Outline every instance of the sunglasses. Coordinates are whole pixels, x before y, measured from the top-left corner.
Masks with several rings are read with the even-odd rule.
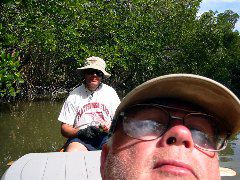
[[[101,77],[103,77],[103,72],[99,70],[93,69],[87,69],[86,71],[85,69],[85,74],[90,75],[95,75],[96,73],[96,76]]]
[[[133,138],[147,141],[156,139],[162,136],[170,127],[171,121],[175,120],[182,121],[183,125],[189,129],[195,146],[200,149],[208,151],[220,151],[224,149],[227,144],[227,140],[230,135],[225,131],[224,126],[220,125],[220,123],[215,117],[202,113],[166,106],[155,104],[139,104],[132,106],[125,111],[120,114],[116,121],[122,121],[123,130],[125,134]],[[172,116],[168,110],[180,111],[184,111],[185,116],[183,117]],[[110,137],[114,132],[118,123],[114,122],[112,127],[110,131]]]

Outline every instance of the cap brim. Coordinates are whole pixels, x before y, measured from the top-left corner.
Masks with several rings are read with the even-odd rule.
[[[115,114],[117,115],[129,106],[149,99],[156,98],[174,98],[190,102],[200,106],[210,113],[220,118],[225,123],[228,130],[230,134],[236,134],[240,129],[240,102],[238,98],[227,88],[221,84],[211,79],[204,77],[196,75],[190,74],[171,74],[152,79],[144,83],[137,87],[129,93],[127,95],[122,101],[118,107]]]

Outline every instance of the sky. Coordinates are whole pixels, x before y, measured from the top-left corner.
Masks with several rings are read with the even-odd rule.
[[[199,14],[203,14],[202,13],[210,10],[217,11],[220,13],[224,12],[225,10],[229,10],[229,9],[233,11],[234,12],[238,13],[240,16],[240,0],[202,0],[202,2],[200,6],[199,13]],[[240,31],[240,19],[239,19],[235,26],[235,29],[239,31]]]

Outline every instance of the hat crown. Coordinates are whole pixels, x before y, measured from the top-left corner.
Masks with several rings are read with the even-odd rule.
[[[104,60],[98,57],[93,56],[88,58],[87,58],[85,62],[85,65],[83,66],[97,66],[102,68],[103,69],[107,68],[106,67],[106,64]]]

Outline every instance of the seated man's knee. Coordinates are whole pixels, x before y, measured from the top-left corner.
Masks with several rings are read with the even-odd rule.
[[[80,143],[78,142],[74,142],[70,143],[66,149],[66,152],[77,152],[84,151],[88,151],[86,147]]]

